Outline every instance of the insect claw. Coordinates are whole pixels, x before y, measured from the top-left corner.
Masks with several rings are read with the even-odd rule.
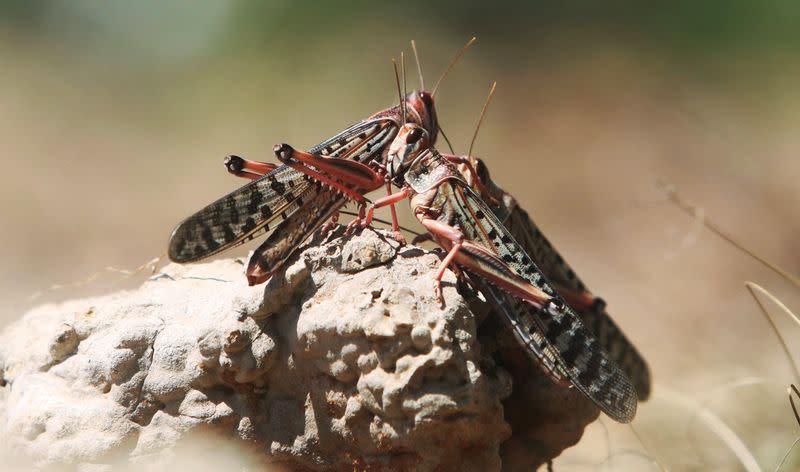
[[[439,303],[442,305],[444,304],[441,287],[441,282],[437,279],[435,279],[433,283],[434,297],[437,301]]]
[[[395,231],[393,234],[394,239],[401,245],[399,246],[404,246],[408,244],[403,234],[399,231]]]

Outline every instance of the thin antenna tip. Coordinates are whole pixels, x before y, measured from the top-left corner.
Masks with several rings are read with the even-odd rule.
[[[475,42],[477,38],[474,35],[461,49],[454,58],[439,78],[436,83],[431,93],[434,97],[437,91],[440,85],[444,79],[453,67],[468,48]]]

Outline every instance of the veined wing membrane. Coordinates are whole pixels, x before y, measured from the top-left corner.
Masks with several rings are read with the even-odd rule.
[[[177,263],[194,262],[247,242],[269,231],[271,223],[276,220],[283,221],[318,193],[320,186],[306,175],[287,166],[281,166],[257,180],[253,181],[210,204],[179,224],[171,235],[168,250],[169,258]],[[378,150],[383,148],[382,144],[393,138],[396,131],[396,125],[391,119],[379,118],[358,123],[339,134],[312,148],[310,152],[324,154],[329,156],[353,159],[362,162],[372,159]]]
[[[578,389],[590,398],[616,421],[629,422],[636,413],[637,397],[635,389],[627,377],[600,346],[591,332],[548,282],[535,264],[485,203],[462,179],[450,179],[453,197],[446,200],[454,207],[451,214],[455,220],[450,223],[461,228],[467,238],[495,252],[513,271],[526,280],[560,302],[538,310],[530,305],[517,322],[522,330],[532,335],[538,330],[555,349],[546,351],[554,355],[559,366]]]
[[[503,205],[495,210],[495,214],[524,247],[550,282],[579,293],[587,291],[587,287],[542,233],[524,209],[523,210],[509,194],[501,195]],[[634,383],[639,400],[648,399],[651,388],[651,377],[648,365],[633,344],[602,306],[599,310],[575,310],[584,323],[593,333],[595,337],[603,348]]]

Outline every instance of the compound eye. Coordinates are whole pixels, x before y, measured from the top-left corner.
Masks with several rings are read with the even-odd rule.
[[[429,108],[433,107],[433,99],[431,95],[427,92],[422,91],[424,92],[420,92],[420,97],[423,102],[427,108]]]
[[[413,128],[408,134],[406,138],[406,144],[411,144],[415,143],[421,139],[423,135],[423,132],[421,128]]]

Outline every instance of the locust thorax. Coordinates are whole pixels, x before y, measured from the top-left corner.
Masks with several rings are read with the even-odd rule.
[[[404,181],[404,174],[409,168],[430,146],[429,136],[427,131],[419,125],[412,123],[407,123],[401,127],[397,135],[390,145],[388,150],[386,166],[389,178],[399,185]]]
[[[420,124],[428,133],[430,143],[435,143],[438,132],[438,120],[435,109],[433,96],[428,91],[413,91],[406,95],[406,105],[408,108],[408,121]]]

